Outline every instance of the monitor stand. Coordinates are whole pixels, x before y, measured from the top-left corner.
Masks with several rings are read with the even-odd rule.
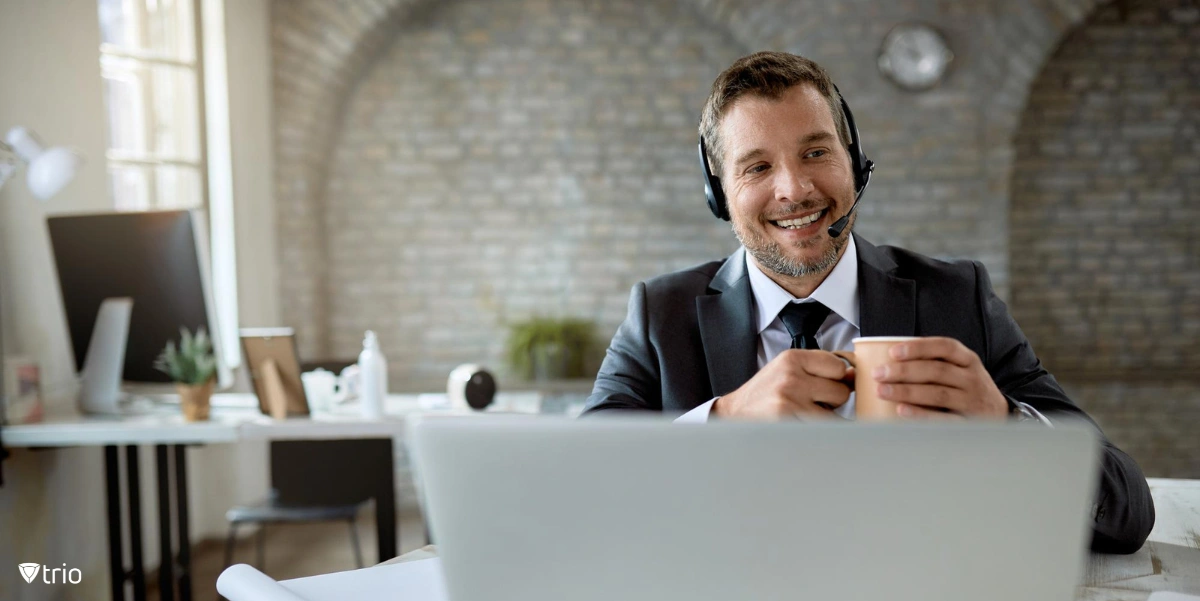
[[[121,386],[127,340],[133,303],[133,298],[105,298],[100,307],[83,365],[78,401],[79,408],[83,413],[119,414],[118,402],[121,397]]]

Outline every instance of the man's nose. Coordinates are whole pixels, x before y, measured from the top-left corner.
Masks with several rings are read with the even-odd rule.
[[[776,184],[776,199],[798,202],[807,197],[814,187],[812,179],[804,170],[794,166],[785,166],[778,171]]]

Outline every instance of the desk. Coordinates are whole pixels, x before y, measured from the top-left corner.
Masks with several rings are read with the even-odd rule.
[[[1148,479],[1157,512],[1156,522],[1147,542],[1137,553],[1130,555],[1089,554],[1082,583],[1076,597],[1076,601],[1146,601],[1153,592],[1168,591],[1200,595],[1200,480]],[[437,557],[436,545],[428,545],[383,563],[389,564]]]
[[[394,476],[391,448],[392,438],[403,434],[406,418],[419,414],[451,414],[465,411],[423,409],[417,395],[390,395],[385,403],[385,418],[376,422],[362,419],[353,405],[305,418],[274,420],[259,413],[256,397],[251,394],[215,394],[211,418],[208,422],[184,422],[178,405],[147,403],[132,408],[128,414],[117,416],[86,416],[75,413],[51,416],[37,424],[5,426],[2,443],[9,448],[39,448],[104,446],[105,456],[109,550],[112,600],[125,600],[125,582],[132,581],[134,601],[144,601],[146,594],[142,553],[138,445],[155,445],[161,556],[164,560],[158,574],[162,601],[174,601],[176,584],[181,601],[191,601],[190,554],[186,453],[186,445],[229,443],[246,440],[299,440],[386,439],[386,452],[371,458],[376,472],[376,524],[380,562],[395,557],[397,549]],[[499,393],[490,411],[537,413],[540,408],[540,393]],[[125,460],[128,524],[122,523],[120,446],[125,446]],[[127,524],[130,544],[131,568],[125,569],[122,538]]]

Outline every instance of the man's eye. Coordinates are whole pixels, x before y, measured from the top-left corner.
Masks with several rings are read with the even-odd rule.
[[[806,158],[817,158],[826,154],[826,150],[814,150],[806,155],[805,154]]]
[[[768,167],[767,165],[763,165],[759,164],[761,165],[756,165],[748,169],[747,173],[751,174],[760,173],[766,170]]]

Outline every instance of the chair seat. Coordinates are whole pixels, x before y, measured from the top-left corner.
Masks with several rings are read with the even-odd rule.
[[[347,505],[327,506],[288,506],[267,501],[256,505],[236,506],[228,510],[226,514],[227,520],[232,523],[261,522],[295,522],[332,520],[344,520],[354,518],[367,502]]]

